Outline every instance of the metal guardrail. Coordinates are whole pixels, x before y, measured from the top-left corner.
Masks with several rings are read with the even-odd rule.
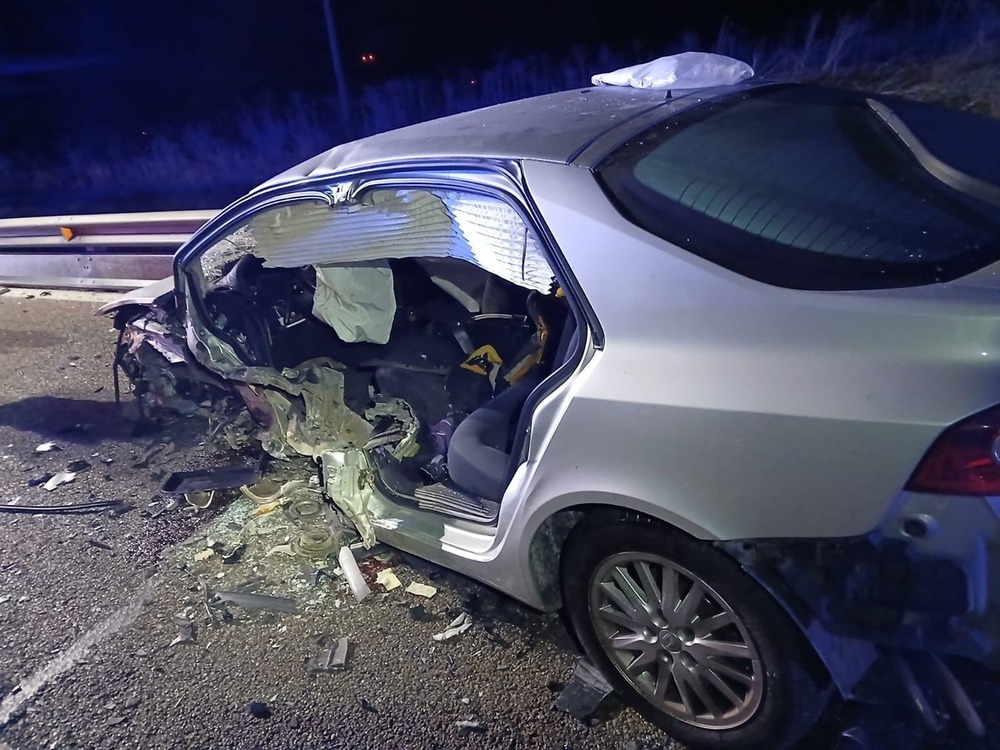
[[[65,288],[110,289],[131,289],[170,275],[172,255],[193,232],[219,212],[212,210],[83,215],[73,215],[0,219],[0,285]]]

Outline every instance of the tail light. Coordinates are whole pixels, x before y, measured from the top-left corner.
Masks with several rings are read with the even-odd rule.
[[[980,495],[991,496],[1000,495],[1000,405],[972,416],[946,429],[934,442],[923,458],[906,485],[906,490],[928,493],[960,495]]]

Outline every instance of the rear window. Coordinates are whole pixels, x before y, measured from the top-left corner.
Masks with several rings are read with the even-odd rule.
[[[736,97],[703,104],[636,137],[605,159],[596,171],[603,187],[623,214],[642,228],[730,270],[766,283],[798,289],[838,290],[904,287],[953,280],[1000,259],[1000,207],[978,192],[964,188],[964,174],[946,184],[927,168],[929,151],[941,160],[945,144],[975,135],[989,154],[1000,140],[1000,123],[934,108],[934,127],[921,130],[921,109],[879,98],[920,139],[922,150],[892,129],[861,94],[809,86],[761,88]]]

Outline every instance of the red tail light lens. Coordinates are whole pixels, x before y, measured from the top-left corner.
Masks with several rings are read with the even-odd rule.
[[[1000,496],[1000,407],[995,407],[964,420],[950,427],[940,435],[924,456],[906,486],[909,491],[939,494]]]

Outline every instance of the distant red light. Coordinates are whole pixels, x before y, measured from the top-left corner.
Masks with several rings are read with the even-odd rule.
[[[471,80],[470,81],[470,85],[477,85],[479,80],[473,79]]]
[[[364,63],[373,63],[376,59],[374,54],[365,54],[361,56],[361,61]]]

